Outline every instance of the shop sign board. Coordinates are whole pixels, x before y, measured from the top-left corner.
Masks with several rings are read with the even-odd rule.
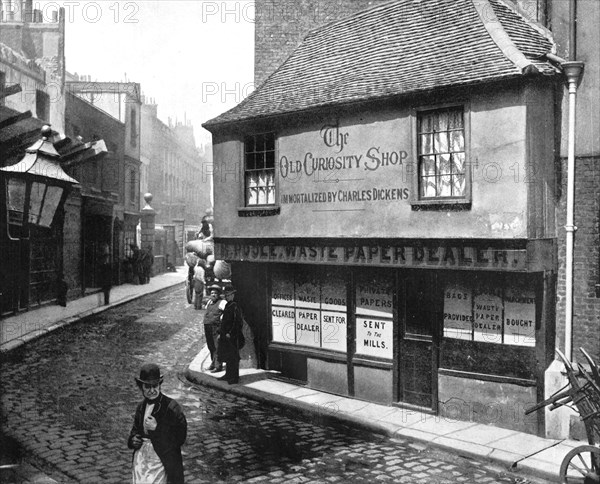
[[[219,242],[215,244],[216,258],[220,260],[233,260],[240,261],[336,265],[345,266],[396,267],[510,271],[526,271],[528,262],[526,249],[505,249],[483,245],[454,245],[450,242],[445,244],[409,243],[382,245],[290,245],[247,243],[225,243]]]

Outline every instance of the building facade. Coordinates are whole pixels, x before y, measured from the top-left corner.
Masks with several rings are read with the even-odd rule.
[[[542,25],[552,10],[543,2],[523,2],[527,13],[510,2],[439,1],[422,4],[400,0],[344,16],[308,33],[288,58],[241,104],[204,125],[213,135],[217,258],[233,261],[233,275],[242,304],[255,328],[260,364],[311,387],[369,400],[541,434],[548,430],[544,413],[525,417],[524,408],[543,399],[556,344],[560,344],[561,273],[560,249],[564,178],[558,153],[563,141],[564,60],[551,32]],[[576,330],[596,338],[583,340],[587,349],[598,358],[598,325],[581,320]],[[590,218],[590,242],[597,245],[597,215]],[[585,197],[590,216],[599,201]],[[597,317],[592,301],[582,305]],[[270,28],[257,26],[257,53],[260,33]],[[591,17],[595,5],[584,2]]]
[[[176,221],[182,221],[187,225],[198,226],[206,209],[211,206],[210,193],[212,180],[206,157],[196,146],[192,125],[188,122],[167,125],[158,118],[158,105],[150,101],[142,105],[141,123],[142,127],[142,149],[141,154],[143,166],[141,191],[153,193],[153,206],[157,213],[156,224],[170,224]]]
[[[72,75],[67,82],[66,89],[70,93],[96,108],[95,118],[104,118],[102,112],[122,124],[125,136],[122,141],[122,154],[115,152],[114,156],[121,157],[115,172],[110,174],[111,183],[118,184],[113,188],[115,195],[114,216],[112,233],[120,233],[118,251],[114,256],[121,263],[133,256],[131,246],[140,244],[137,227],[140,219],[140,210],[141,142],[141,89],[139,83],[129,82],[104,82],[92,81],[89,76]],[[114,149],[121,143],[120,134],[112,142]],[[118,270],[119,278],[123,277],[123,268]],[[87,123],[94,118],[89,118]]]

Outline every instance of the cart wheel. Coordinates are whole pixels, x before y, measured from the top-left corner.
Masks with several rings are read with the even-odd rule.
[[[560,471],[561,482],[564,484],[573,484],[577,483],[584,484],[591,484],[600,483],[600,448],[592,445],[584,445],[572,449],[566,456],[561,464]]]
[[[192,304],[193,303],[193,299],[194,293],[193,286],[189,280],[190,279],[186,279],[186,295],[188,304]]]

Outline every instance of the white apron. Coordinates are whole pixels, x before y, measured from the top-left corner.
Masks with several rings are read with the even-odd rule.
[[[144,438],[142,445],[139,449],[134,452],[133,461],[133,470],[132,474],[133,480],[133,484],[166,484],[167,480],[165,470],[160,459],[156,453],[149,438]],[[151,414],[155,405],[147,405],[145,410],[144,419]]]

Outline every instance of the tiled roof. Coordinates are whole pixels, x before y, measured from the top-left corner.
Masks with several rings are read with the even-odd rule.
[[[534,26],[516,11],[499,0],[397,0],[361,12],[318,28],[307,35],[302,43],[269,78],[237,106],[204,124],[208,128],[216,125],[360,101],[372,100],[441,87],[455,86],[516,77],[535,73],[552,74],[557,71],[542,57],[553,50],[554,45],[549,35],[542,28]]]

